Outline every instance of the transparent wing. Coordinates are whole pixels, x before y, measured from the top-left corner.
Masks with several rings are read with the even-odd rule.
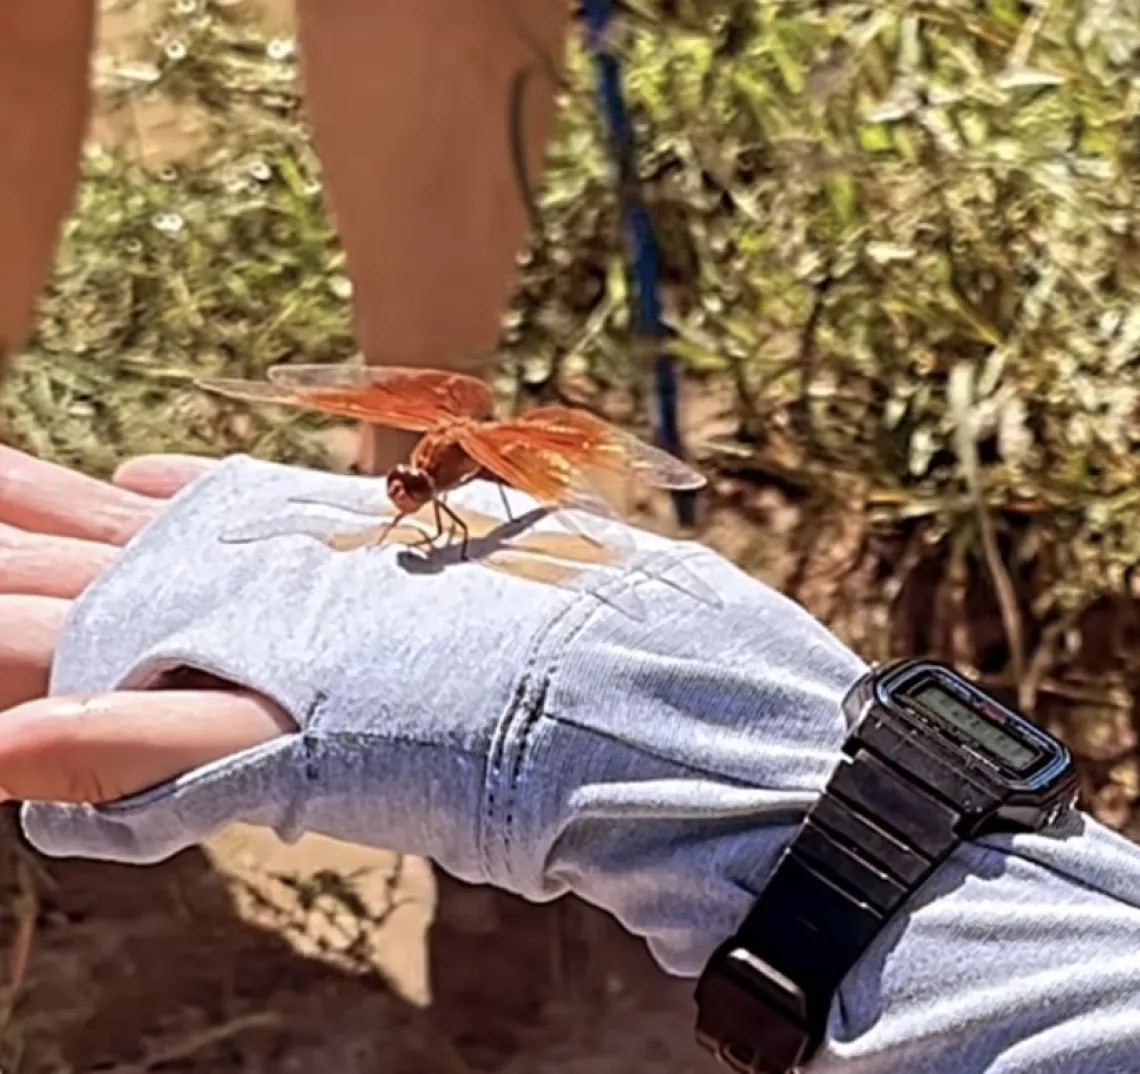
[[[583,479],[579,470],[562,452],[538,445],[528,431],[511,428],[509,423],[495,423],[478,426],[464,431],[460,439],[461,447],[482,467],[507,484],[529,495],[547,508],[578,508],[584,511],[609,517],[615,517],[612,509],[602,496]]]
[[[488,471],[547,506],[573,507],[612,518],[615,514],[601,488],[605,475],[628,475],[660,488],[683,489],[700,488],[706,479],[684,463],[587,413],[558,407],[540,409],[518,419],[483,424],[465,431],[460,441],[465,451]]]
[[[490,543],[481,555],[478,548],[503,526],[503,520],[464,508],[456,509],[468,527],[478,565],[526,580],[575,591],[589,592],[635,620],[645,618],[644,606],[633,585],[613,587],[605,583],[613,570],[624,570],[637,547],[624,529],[610,530],[602,538],[570,522],[570,534],[529,529]],[[283,537],[302,536],[318,540],[335,552],[349,552],[384,545],[423,546],[433,534],[434,524],[425,511],[392,525],[393,517],[383,518],[370,509],[327,504],[325,511],[297,511],[242,524],[223,533],[221,540],[226,543],[249,543]],[[647,574],[648,579],[662,582],[691,597],[718,607],[722,603],[714,590],[679,562]],[[354,525],[345,515],[365,516],[375,520],[372,525]],[[551,520],[565,521],[565,513],[556,513]]]
[[[303,365],[282,364],[270,368],[266,374],[271,383],[307,394],[333,392],[338,393],[360,391],[380,410],[396,414],[411,400],[415,400],[416,414],[432,413],[435,423],[446,418],[486,419],[493,415],[493,397],[487,383],[475,377],[442,370],[389,366],[366,366],[355,360],[337,364]]]
[[[682,461],[586,411],[555,406],[534,409],[516,418],[496,424],[509,436],[524,430],[529,443],[558,452],[583,471],[596,470],[629,474],[656,488],[681,490],[702,488],[706,483],[705,477]]]
[[[482,566],[526,581],[551,586],[573,592],[584,592],[635,620],[644,620],[646,616],[644,605],[633,587],[615,588],[612,593],[607,591],[604,572],[584,568],[578,563],[544,555],[536,555],[530,551],[521,552],[509,547],[480,560]]]
[[[333,365],[278,365],[267,370],[268,381],[225,379],[199,380],[199,388],[243,401],[303,407],[334,415],[419,433],[448,420],[458,418],[482,418],[490,415],[494,404],[489,388],[476,378],[435,370],[407,369],[396,367],[374,368],[352,362]]]
[[[293,391],[262,381],[238,379],[197,379],[194,384],[203,390],[230,398],[257,403],[306,407],[312,405],[302,399]]]

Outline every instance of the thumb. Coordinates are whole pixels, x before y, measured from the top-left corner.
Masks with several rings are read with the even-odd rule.
[[[218,463],[217,459],[200,456],[173,454],[154,454],[135,457],[120,465],[112,477],[113,484],[141,495],[161,499],[168,499],[194,480],[210,471]]]
[[[0,798],[98,804],[135,794],[198,767],[296,729],[285,711],[263,696],[249,692],[224,689],[121,692],[83,697],[54,697],[26,703],[0,715]]]

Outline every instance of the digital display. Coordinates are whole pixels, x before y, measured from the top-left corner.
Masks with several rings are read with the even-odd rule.
[[[957,730],[992,757],[1017,771],[1022,771],[1040,756],[1038,752],[977,712],[948,691],[935,684],[926,684],[910,697],[914,703],[943,723]]]

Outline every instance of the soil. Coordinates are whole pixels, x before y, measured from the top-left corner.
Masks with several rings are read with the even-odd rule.
[[[314,838],[287,849],[262,833],[232,830],[214,845],[148,869],[75,862],[46,864],[47,883],[15,1022],[22,1037],[22,1056],[5,1069],[28,1074],[165,1070],[236,1072],[333,1070],[340,1074],[493,1071],[678,1071],[691,1069],[689,987],[661,976],[637,943],[608,918],[570,900],[545,908],[436,875],[422,862]]]

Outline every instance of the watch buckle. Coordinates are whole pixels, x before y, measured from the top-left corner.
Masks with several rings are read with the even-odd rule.
[[[730,942],[711,960],[697,987],[698,1020],[697,1033],[698,1042],[737,1074],[786,1074],[798,1070],[807,1057],[812,1036],[807,1026],[806,998],[797,985],[744,946]]]

